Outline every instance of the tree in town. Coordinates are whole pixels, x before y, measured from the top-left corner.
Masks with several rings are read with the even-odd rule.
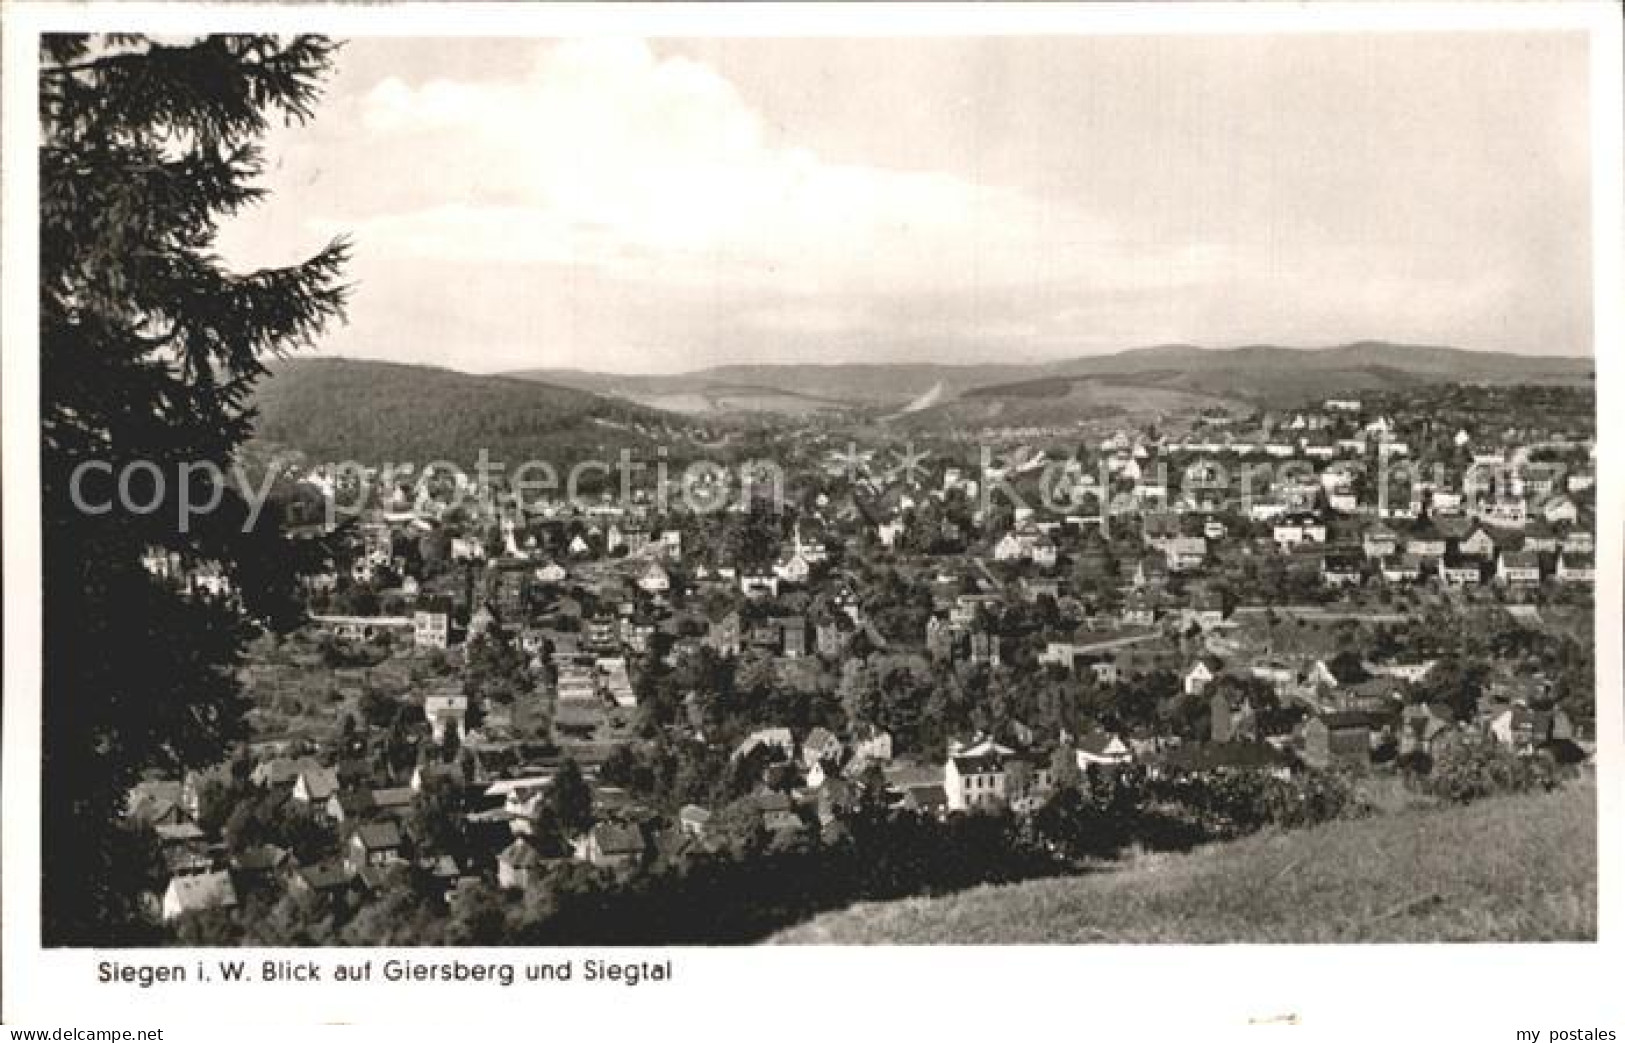
[[[467,645],[464,672],[464,693],[472,703],[494,703],[500,705],[510,705],[520,697],[534,691],[535,685],[526,657],[516,642],[497,626],[472,639]]]
[[[564,831],[571,836],[579,835],[591,827],[593,822],[593,804],[592,793],[577,763],[572,758],[566,758],[555,775],[548,791],[548,799],[556,820]]]
[[[249,272],[231,271],[214,250],[219,222],[260,200],[263,158],[255,143],[275,118],[300,123],[311,117],[336,45],[321,37],[212,36],[176,44],[127,35],[52,34],[42,38],[40,51],[39,254],[43,628],[43,932],[47,944],[115,944],[141,920],[116,828],[125,792],[143,769],[212,764],[242,734],[245,703],[232,676],[254,619],[283,629],[297,621],[296,579],[271,512],[255,518],[243,496],[218,479],[253,428],[250,394],[270,357],[309,343],[343,313],[345,242],[333,242],[301,264]],[[218,562],[233,580],[236,599],[187,598],[152,578],[141,563],[149,546],[179,554],[184,562]],[[183,516],[182,505],[213,502],[213,509]]]

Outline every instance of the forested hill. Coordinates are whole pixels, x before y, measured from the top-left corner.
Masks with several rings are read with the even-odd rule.
[[[511,470],[522,460],[545,460],[557,466],[604,454],[611,462],[621,447],[647,446],[682,424],[666,413],[582,391],[511,378],[471,375],[438,368],[358,360],[295,358],[278,361],[256,391],[255,403],[260,413],[255,436],[260,442],[302,451],[313,461],[355,460],[361,463],[450,461],[472,468],[481,449]]]

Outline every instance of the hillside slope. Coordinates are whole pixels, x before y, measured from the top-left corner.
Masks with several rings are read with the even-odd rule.
[[[819,917],[774,936],[775,943],[900,944],[987,943],[1262,943],[1588,940],[1596,937],[1597,886],[1595,787],[1586,782],[1552,794],[1490,800],[1468,807],[1418,808],[1355,822],[1341,822],[1298,832],[1258,836],[1185,854],[1149,856],[1092,876],[983,887],[949,897],[863,904]]]
[[[1015,383],[965,390],[958,398],[904,413],[898,418],[905,426],[951,428],[1065,426],[1079,421],[1169,415],[1216,407],[1244,407],[1247,403],[1238,397],[1225,397],[1196,388],[1160,384],[1153,380],[1136,376],[1047,377]]]
[[[355,460],[367,463],[447,460],[471,467],[481,450],[512,468],[521,460],[540,459],[558,464],[649,442],[646,433],[661,430],[673,421],[667,414],[574,389],[501,377],[476,376],[438,368],[346,359],[296,358],[278,362],[256,390],[257,440],[298,450],[315,460]]]
[[[714,367],[681,374],[610,374],[576,370],[534,369],[506,374],[519,379],[536,380],[669,408],[687,403],[687,411],[728,411],[734,407],[732,389],[749,388],[759,393],[778,392],[791,413],[805,410],[805,400],[815,400],[831,408],[874,407],[901,407],[940,385],[947,397],[977,386],[1016,380],[1036,372],[1032,367],[1015,365],[861,364],[744,364]]]

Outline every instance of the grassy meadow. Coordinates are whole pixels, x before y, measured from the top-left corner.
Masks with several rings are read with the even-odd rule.
[[[772,942],[792,944],[1115,943],[1268,943],[1581,941],[1595,939],[1597,899],[1596,806],[1594,784],[1587,780],[1556,792],[1487,800],[1468,806],[1401,806],[1383,815],[1291,832],[1269,833],[1184,853],[1135,857],[1090,876],[981,887],[948,897],[867,903],[817,917],[773,937]]]

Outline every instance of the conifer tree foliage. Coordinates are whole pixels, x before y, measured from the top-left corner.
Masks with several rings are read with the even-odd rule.
[[[134,836],[119,826],[126,792],[144,771],[214,764],[243,733],[243,702],[233,674],[253,626],[285,627],[298,619],[289,549],[268,515],[250,527],[244,497],[224,487],[217,508],[179,524],[182,465],[227,467],[253,426],[250,393],[270,357],[308,344],[344,312],[347,242],[335,240],[302,264],[250,272],[231,271],[214,250],[218,223],[261,199],[259,139],[274,119],[304,122],[312,113],[337,45],[321,37],[212,36],[179,43],[128,36],[50,35],[40,46],[40,329],[43,641],[43,932],[46,945],[118,944],[142,941]],[[189,563],[218,562],[238,594],[230,600],[183,596],[151,576],[141,562],[147,548],[162,548]],[[206,504],[214,494],[196,470],[190,499]],[[130,464],[129,503],[119,503],[117,478]],[[100,513],[82,511],[72,499],[76,477],[82,499]]]

